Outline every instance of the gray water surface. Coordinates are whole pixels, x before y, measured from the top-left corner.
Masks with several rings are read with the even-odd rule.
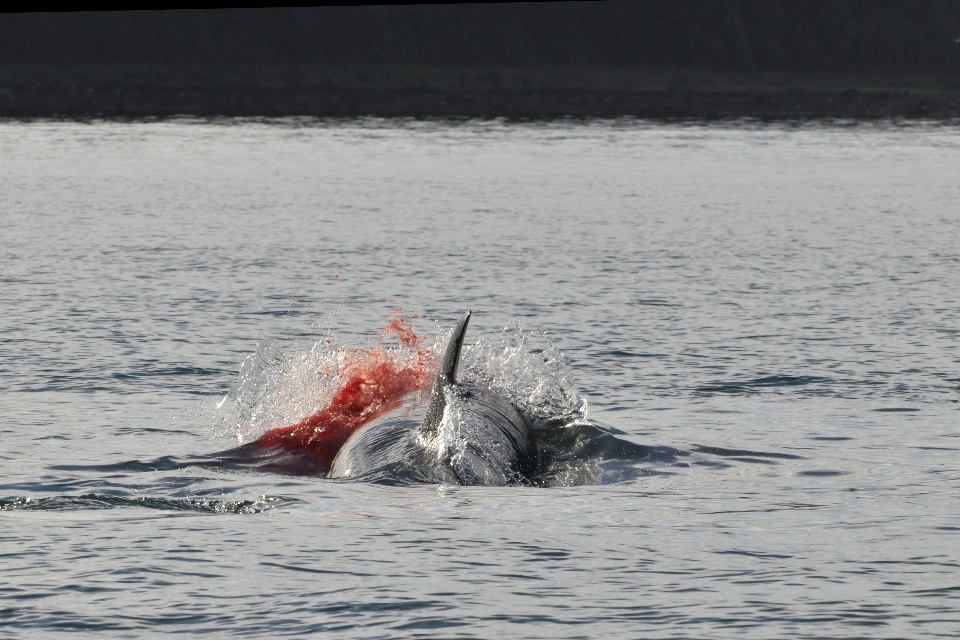
[[[0,121],[0,637],[276,636],[538,638],[954,638],[960,631],[960,482],[958,407],[960,396],[960,127],[938,125],[562,123],[188,120],[155,122]],[[420,326],[436,335],[472,308],[471,339],[495,337],[511,321],[546,333],[568,357],[591,419],[625,432],[624,439],[688,452],[687,465],[649,465],[649,475],[623,483],[549,488],[399,487],[199,467],[164,468],[159,458],[208,453],[231,446],[212,408],[236,381],[242,362],[267,338],[294,354],[333,331],[344,344],[363,345],[397,308],[420,311]]]

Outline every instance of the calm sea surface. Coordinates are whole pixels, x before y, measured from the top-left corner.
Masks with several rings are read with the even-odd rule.
[[[956,638],[960,623],[960,128],[934,124],[874,125],[657,124],[631,121],[537,124],[487,122],[183,120],[145,123],[0,121],[0,637],[210,637],[717,638]],[[402,487],[201,467],[167,468],[150,461],[213,452],[237,445],[217,410],[248,357],[265,347],[290,358],[331,337],[355,348],[379,334],[396,308],[419,311],[418,329],[436,336],[472,308],[469,340],[494,339],[509,322],[545,333],[567,357],[590,418],[635,442],[687,452],[686,465],[650,463],[628,482],[546,488]]]

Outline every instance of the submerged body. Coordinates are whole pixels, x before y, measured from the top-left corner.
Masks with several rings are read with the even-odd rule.
[[[494,486],[528,483],[535,470],[536,450],[528,425],[512,404],[491,390],[475,384],[461,384],[456,381],[456,371],[465,332],[470,316],[469,311],[459,323],[449,343],[431,393],[431,399],[421,422],[409,417],[389,416],[376,420],[353,434],[340,450],[329,472],[330,478],[365,477],[388,474],[422,481]]]

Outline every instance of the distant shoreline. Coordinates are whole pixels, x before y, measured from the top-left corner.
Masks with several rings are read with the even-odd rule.
[[[407,68],[341,69],[336,71],[257,69],[175,72],[166,69],[0,69],[0,117],[21,118],[48,117],[156,117],[185,116],[448,117],[530,119],[634,117],[656,119],[721,119],[752,118],[766,120],[847,119],[921,119],[944,120],[960,119],[960,85],[955,78],[864,78],[841,76],[786,76],[782,74],[729,74],[692,71],[582,69],[510,70]]]

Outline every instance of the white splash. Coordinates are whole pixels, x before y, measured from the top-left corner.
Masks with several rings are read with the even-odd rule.
[[[532,428],[547,421],[587,419],[587,403],[579,394],[574,383],[572,367],[564,353],[556,347],[546,333],[525,331],[517,322],[506,326],[496,339],[482,339],[474,344],[464,347],[458,376],[459,380],[486,386],[512,404]]]
[[[345,367],[355,359],[359,349],[345,347],[337,340],[333,329],[329,328],[306,349],[301,343],[270,339],[259,344],[256,351],[244,360],[236,383],[212,408],[215,436],[229,438],[241,443],[252,441],[270,429],[295,424],[329,404],[343,382]],[[494,339],[485,338],[464,347],[458,376],[459,380],[486,386],[509,401],[531,426],[558,420],[586,419],[586,403],[576,390],[569,361],[544,333],[524,331],[517,323],[511,323]],[[416,350],[403,345],[385,346],[380,341],[361,347],[400,364],[428,350],[437,357],[445,348],[450,335],[448,331],[426,339]]]

